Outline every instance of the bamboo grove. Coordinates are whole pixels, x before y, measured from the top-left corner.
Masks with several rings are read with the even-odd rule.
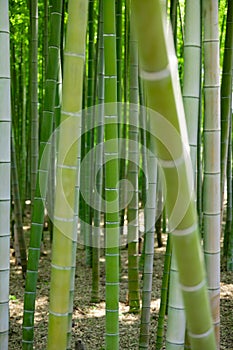
[[[220,266],[227,271],[233,271],[232,180],[232,83],[233,61],[233,2],[229,0],[172,0],[168,1],[150,0],[27,0],[0,0],[0,285],[0,350],[10,349],[9,322],[10,244],[14,247],[16,258],[21,263],[24,288],[24,309],[22,323],[22,350],[34,349],[34,323],[38,273],[43,245],[45,222],[49,229],[51,248],[51,273],[48,317],[47,350],[74,349],[72,329],[73,302],[78,286],[75,282],[75,275],[82,267],[76,265],[76,258],[82,248],[92,279],[89,303],[99,303],[103,297],[100,293],[100,253],[104,250],[105,278],[105,341],[102,348],[108,350],[120,350],[119,301],[122,262],[121,257],[122,247],[128,247],[128,293],[129,313],[139,314],[140,324],[135,349],[151,349],[151,314],[153,266],[156,241],[166,246],[159,312],[154,349],[180,349],[209,350],[220,349]],[[30,236],[26,237],[23,227],[24,214],[30,202]],[[75,349],[83,349],[82,344],[75,343]]]

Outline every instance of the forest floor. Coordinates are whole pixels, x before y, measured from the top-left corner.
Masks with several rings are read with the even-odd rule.
[[[83,249],[78,249],[77,256],[77,260],[76,279],[75,283],[76,289],[74,300],[73,327],[72,342],[74,349],[74,344],[77,339],[81,339],[86,345],[86,350],[104,349],[105,315],[104,290],[104,255],[101,256],[101,284],[100,288],[102,300],[99,304],[94,304],[90,302],[91,296],[91,286],[92,276],[91,269],[85,265],[85,254]],[[45,232],[44,239],[44,253],[41,255],[37,290],[37,296],[35,316],[35,345],[34,349],[39,350],[41,349],[46,350],[46,345],[48,325],[48,302],[50,274],[50,261],[51,255],[49,239],[49,234]],[[120,325],[120,349],[124,349],[137,350],[138,346],[140,315],[130,314],[127,302],[127,250],[121,250],[121,270],[119,319]],[[17,350],[21,349],[22,339],[22,327],[24,284],[21,273],[21,268],[15,264],[15,259],[11,251],[10,299],[10,323],[9,350]],[[221,349],[233,350],[233,272],[226,272],[222,271],[221,274],[221,345]],[[155,247],[154,264],[153,287],[151,309],[151,322],[150,349],[155,350],[157,324],[160,299],[160,292],[163,269],[165,246],[161,248]]]

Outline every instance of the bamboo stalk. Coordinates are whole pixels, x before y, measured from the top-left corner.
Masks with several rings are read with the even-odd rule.
[[[99,106],[95,107],[98,109],[97,114],[98,121],[97,132],[96,152],[95,163],[96,170],[98,170],[96,177],[96,188],[94,194],[94,204],[95,202],[94,215],[93,241],[92,268],[92,294],[91,298],[92,302],[100,302],[100,296],[99,292],[100,282],[100,236],[101,230],[100,226],[101,222],[101,206],[102,202],[99,194],[102,193],[103,179],[103,152],[104,128],[103,124],[104,108],[104,57],[103,34],[103,2],[104,1],[100,0],[99,7],[99,60],[98,83],[99,83],[98,98]]]
[[[105,172],[105,194],[106,204],[105,225],[106,231],[105,242],[106,248],[105,252],[106,266],[106,327],[105,344],[106,350],[119,349],[119,322],[118,318],[119,312],[119,225],[119,205],[118,201],[119,195],[118,180],[119,176],[118,167],[118,128],[117,123],[118,119],[117,106],[117,79],[116,56],[116,37],[115,14],[115,0],[103,0],[104,27],[104,44],[105,80],[105,109],[104,113],[105,133],[105,147],[104,152]]]
[[[11,156],[12,188],[14,204],[15,223],[17,238],[19,245],[20,259],[22,270],[23,277],[25,278],[26,271],[27,265],[27,254],[23,228],[23,222],[22,209],[21,205],[19,189],[18,174],[15,149],[13,130],[12,129],[11,142]]]
[[[57,181],[54,216],[54,230],[52,250],[51,279],[49,314],[49,322],[47,350],[59,349],[64,350],[69,346],[67,336],[69,316],[71,312],[71,294],[74,289],[74,276],[76,257],[77,225],[75,218],[77,214],[75,211],[77,200],[76,195],[75,186],[79,185],[81,121],[83,77],[83,71],[85,59],[85,49],[87,21],[88,3],[86,0],[70,0],[68,8],[68,18],[65,51],[64,52],[64,73],[62,99],[61,122],[61,126],[59,132],[57,168],[56,177]]]
[[[61,9],[62,1],[56,1],[56,5],[51,14],[51,28],[49,48],[48,67],[45,90],[44,110],[41,125],[41,132],[39,152],[40,167],[39,168],[36,184],[36,194],[32,211],[32,219],[31,230],[28,254],[28,260],[24,298],[23,334],[23,349],[27,350],[33,348],[34,327],[34,315],[36,295],[36,289],[40,252],[42,235],[44,222],[44,208],[48,184],[48,177],[51,149],[50,138],[53,128],[53,116],[57,84],[57,80],[59,67],[60,33],[61,21]]]
[[[200,349],[211,350],[216,349],[205,278],[203,259],[199,239],[198,228],[193,189],[193,185],[190,181],[192,174],[190,160],[188,156],[188,141],[185,120],[177,74],[177,66],[171,36],[166,36],[165,11],[160,1],[149,0],[145,2],[134,0],[131,5],[134,13],[141,57],[141,77],[143,78],[147,95],[147,105],[150,109],[151,132],[157,137],[157,150],[158,158],[164,172],[167,188],[167,213],[169,220],[169,229],[172,233],[173,246],[179,272],[179,280],[183,296],[186,311],[187,323],[192,346],[194,350]]]
[[[138,177],[139,155],[139,134],[138,130],[139,122],[139,111],[138,102],[139,98],[138,89],[138,50],[137,41],[134,36],[134,32],[130,31],[130,92],[129,96],[130,100],[129,121],[129,141],[128,148],[129,146],[128,155],[129,160],[128,167],[128,172],[127,176],[128,180],[132,186],[130,192],[130,197],[131,199],[128,205],[127,217],[128,219],[128,275],[129,297],[129,312],[138,312],[140,308],[139,287],[138,251],[139,232],[138,213]]]
[[[11,125],[11,103],[10,80],[10,42],[9,19],[9,5],[7,0],[5,0],[0,2],[0,50],[3,54],[0,61],[0,96],[1,100],[0,107],[0,176],[1,180],[0,185],[0,256],[0,349],[8,349],[9,316],[9,288],[10,266],[10,212],[11,208],[10,193],[10,175],[11,157],[10,153]]]
[[[203,193],[203,218],[204,240],[204,251],[207,273],[207,277],[210,301],[217,346],[219,349],[220,325],[220,245],[221,223],[221,187],[220,150],[220,77],[219,54],[219,39],[218,16],[218,0],[206,0],[203,2],[204,24],[204,95],[204,168]]]
[[[229,130],[231,115],[232,89],[232,81],[233,59],[233,5],[232,1],[227,0],[228,6],[227,13],[226,30],[225,45],[224,54],[223,67],[221,87],[221,199],[222,211],[223,209],[224,191],[224,187],[226,180],[226,171],[227,157],[229,137]]]
[[[38,106],[38,0],[33,0],[35,1],[30,2],[30,25],[31,29],[30,44],[31,55],[30,70],[30,89],[31,97],[30,101],[31,105],[30,107],[31,123],[31,177],[31,201],[32,205],[33,205],[36,188],[36,181],[38,164],[39,144],[39,129]]]
[[[145,206],[145,233],[144,237],[145,241],[144,244],[144,255],[143,276],[142,299],[141,321],[140,324],[139,349],[149,349],[150,329],[150,314],[151,316],[150,307],[151,303],[152,283],[153,272],[154,250],[154,225],[156,209],[157,176],[157,164],[156,159],[153,153],[148,152],[147,156],[148,170],[148,181],[147,198]]]

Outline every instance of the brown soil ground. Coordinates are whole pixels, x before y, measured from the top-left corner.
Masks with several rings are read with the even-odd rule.
[[[85,265],[84,251],[78,248],[77,257],[76,284],[76,290],[74,302],[73,327],[72,342],[74,349],[74,344],[77,339],[81,338],[86,345],[86,350],[104,349],[105,314],[104,293],[104,255],[101,259],[101,293],[103,300],[98,304],[94,304],[90,303],[91,293],[91,269]],[[46,349],[46,343],[48,320],[48,301],[50,274],[50,251],[49,236],[46,232],[44,241],[45,245],[44,253],[41,257],[38,282],[35,318],[35,350]],[[129,309],[127,305],[127,251],[122,249],[121,261],[120,312],[120,349],[128,349],[133,350],[138,349],[138,342],[140,315],[136,315],[128,313]],[[15,259],[12,255],[11,260],[10,293],[10,327],[9,350],[21,350],[24,283],[21,276],[21,268],[15,264]],[[233,350],[233,272],[221,272],[221,350],[226,349]],[[153,289],[151,308],[151,326],[150,349],[155,349],[157,320],[158,316],[160,292],[165,248],[159,248],[155,247],[154,266]]]

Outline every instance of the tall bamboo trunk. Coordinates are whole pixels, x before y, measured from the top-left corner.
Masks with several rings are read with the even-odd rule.
[[[116,37],[115,14],[115,0],[103,0],[104,27],[104,38],[105,86],[105,109],[104,113],[105,131],[104,159],[105,165],[105,191],[106,207],[105,222],[106,234],[105,238],[106,280],[106,329],[105,342],[106,350],[119,349],[119,322],[118,318],[119,312],[119,216],[119,195],[118,180],[119,176],[118,167],[118,127],[117,123],[118,119],[117,110],[117,80],[116,57]]]
[[[85,58],[85,45],[87,22],[88,2],[85,0],[70,0],[68,7],[68,18],[65,51],[64,52],[64,73],[62,99],[61,121],[59,133],[58,148],[57,170],[56,177],[57,182],[54,215],[54,229],[52,251],[51,278],[48,337],[47,350],[58,349],[65,350],[69,345],[69,331],[70,317],[73,307],[72,303],[73,299],[76,256],[77,226],[76,217],[77,219],[76,205],[78,200],[76,187],[79,187],[80,155],[81,122],[83,77],[83,73]]]
[[[11,115],[10,72],[10,43],[9,20],[9,16],[8,11],[9,5],[7,0],[5,0],[0,2],[0,50],[2,54],[0,62],[0,126],[0,176],[1,180],[0,185],[0,265],[0,349],[8,349],[9,316],[9,286],[10,264],[10,211],[11,207],[10,202],[10,175],[11,157],[10,153],[11,125]]]
[[[226,178],[226,173],[227,157],[229,138],[229,131],[230,121],[232,114],[231,108],[232,98],[232,87],[233,53],[233,1],[228,0],[228,6],[227,15],[226,28],[225,47],[224,52],[223,67],[221,87],[221,198],[222,212],[223,210],[224,193]]]
[[[30,70],[30,99],[31,107],[30,105],[31,125],[31,202],[33,206],[33,204],[36,187],[36,181],[38,164],[39,132],[38,106],[38,105],[38,0],[30,1],[30,25],[31,29],[30,44],[31,55]]]
[[[203,0],[204,29],[204,106],[204,171],[203,194],[204,251],[207,273],[207,278],[211,308],[215,332],[217,346],[219,349],[220,313],[220,244],[221,222],[221,190],[220,147],[220,77],[219,54],[219,40],[218,17],[218,0]]]
[[[150,117],[151,131],[156,138],[158,159],[165,175],[167,190],[167,213],[169,221],[169,230],[172,235],[172,242],[179,273],[179,280],[183,296],[191,345],[194,350],[206,349],[211,350],[216,348],[206,284],[202,253],[199,238],[197,217],[195,207],[191,162],[189,156],[187,130],[185,120],[177,74],[177,67],[171,35],[166,36],[165,10],[159,0],[149,0],[145,2],[134,0],[132,4],[138,37],[141,57],[141,77],[143,78],[147,95],[147,105],[150,109]]]
[[[130,190],[130,197],[131,199],[128,205],[127,217],[128,219],[128,274],[129,296],[129,302],[130,312],[138,312],[140,308],[139,285],[138,251],[139,232],[138,213],[138,207],[139,203],[138,194],[138,177],[139,155],[139,112],[138,101],[139,97],[138,80],[138,50],[137,41],[134,34],[131,29],[130,34],[130,92],[129,96],[130,100],[129,121],[129,141],[128,148],[129,146],[128,155],[129,160],[128,167],[128,172],[127,176],[128,180],[132,186]]]
[[[55,101],[57,86],[57,80],[59,69],[61,15],[62,1],[56,1],[56,5],[51,12],[51,27],[49,47],[48,68],[46,76],[44,110],[41,123],[41,131],[39,153],[40,169],[39,167],[36,183],[36,194],[32,211],[32,220],[28,256],[28,260],[24,299],[23,333],[23,349],[33,349],[34,325],[34,316],[36,293],[37,279],[41,245],[41,241],[44,223],[44,209],[48,184],[49,165],[51,160],[51,140],[49,139],[52,133],[53,127],[53,120]]]

